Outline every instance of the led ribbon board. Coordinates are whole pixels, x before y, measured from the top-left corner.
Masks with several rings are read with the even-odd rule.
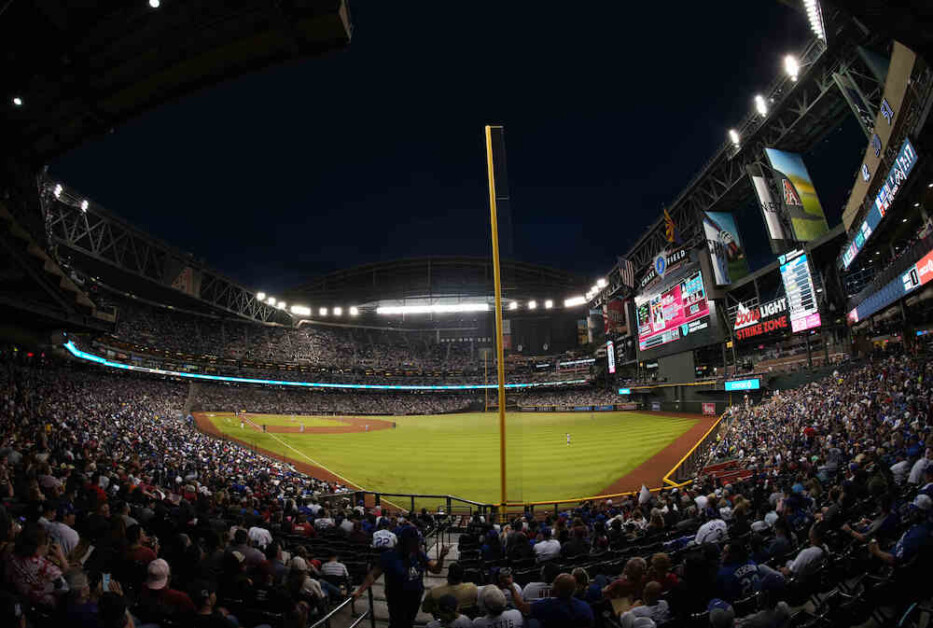
[[[482,390],[498,388],[496,384],[432,385],[387,385],[365,384],[346,384],[323,382],[304,382],[201,374],[144,367],[116,362],[78,349],[71,340],[63,346],[76,358],[113,368],[159,375],[211,381],[265,385],[285,386],[303,388],[420,391]],[[558,382],[506,383],[504,388],[515,389],[551,387],[558,385],[587,383],[585,378]]]
[[[727,381],[725,383],[725,391],[732,391],[755,390],[760,389],[760,379],[756,378],[752,379]]]

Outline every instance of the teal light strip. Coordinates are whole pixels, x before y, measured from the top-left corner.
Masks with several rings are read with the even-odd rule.
[[[109,367],[132,371],[194,379],[225,382],[310,388],[421,391],[441,391],[497,389],[497,384],[432,385],[387,385],[365,384],[347,384],[323,382],[305,382],[211,375],[151,368],[126,364],[114,361],[80,350],[69,340],[64,346],[74,357]],[[504,384],[509,389],[551,387],[560,385],[586,383],[586,379],[578,379],[558,382],[516,383]]]

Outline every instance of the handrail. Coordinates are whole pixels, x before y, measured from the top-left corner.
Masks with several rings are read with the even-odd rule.
[[[356,599],[351,596],[339,604],[335,607],[323,617],[322,617],[308,628],[320,628],[329,622],[332,617],[348,605],[353,603]],[[371,610],[367,610],[363,614],[360,619],[368,614]]]

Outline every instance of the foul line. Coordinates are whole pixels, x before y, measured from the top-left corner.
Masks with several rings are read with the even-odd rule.
[[[297,449],[271,432],[265,432],[278,442],[302,456],[314,465],[322,469],[345,482],[349,485],[357,488],[362,491],[371,492],[376,492],[365,488],[358,484],[339,474],[334,472],[327,467],[311,458],[303,452]],[[405,510],[400,506],[384,498],[381,500],[392,505],[401,510]]]

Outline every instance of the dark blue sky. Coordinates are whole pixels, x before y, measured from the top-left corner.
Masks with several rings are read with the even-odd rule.
[[[515,238],[515,257],[596,277],[603,273],[675,196],[752,106],[752,96],[780,73],[782,55],[801,49],[809,36],[805,16],[774,0],[721,0],[716,3],[559,2],[386,2],[382,0],[350,0],[356,30],[347,51],[239,78],[155,110],[68,154],[51,167],[52,174],[121,216],[253,287],[277,291],[321,273],[361,263],[432,254],[489,255],[489,238],[483,124],[505,124]],[[837,216],[859,157],[847,140],[834,167],[808,163],[829,214]]]

